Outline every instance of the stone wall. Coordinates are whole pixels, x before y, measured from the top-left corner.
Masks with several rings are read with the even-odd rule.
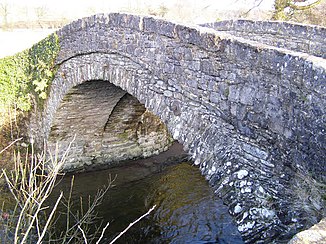
[[[239,37],[273,46],[290,50],[310,54],[319,57],[326,58],[325,47],[326,43],[325,28],[320,26],[307,25],[274,21],[261,21],[239,20],[231,20],[229,21],[223,21],[212,23],[204,24],[204,26]]]
[[[255,42],[203,27],[195,26],[184,26],[150,17],[143,17],[124,14],[97,15],[77,21],[58,31],[61,49],[57,61],[59,68],[55,79],[52,84],[47,105],[41,120],[32,124],[31,135],[38,141],[48,140],[52,123],[61,101],[70,88],[91,80],[99,80],[108,81],[136,98],[163,121],[174,138],[180,142],[215,190],[228,206],[246,242],[279,241],[290,238],[293,234],[316,223],[322,217],[323,201],[315,188],[314,179],[325,180],[325,100],[326,62],[323,58]],[[326,29],[320,29],[325,35]]]

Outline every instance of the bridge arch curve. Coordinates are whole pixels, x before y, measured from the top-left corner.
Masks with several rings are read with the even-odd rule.
[[[174,139],[181,143],[219,195],[229,207],[231,213],[236,220],[239,230],[246,241],[264,240],[269,241],[286,238],[304,226],[308,226],[321,217],[319,212],[310,201],[305,203],[308,208],[303,206],[300,197],[295,190],[296,186],[302,184],[296,174],[308,169],[314,177],[325,180],[325,164],[319,162],[325,159],[325,130],[322,129],[325,123],[325,97],[326,63],[324,58],[273,46],[238,37],[229,33],[198,26],[185,26],[150,17],[145,17],[122,14],[96,15],[96,16],[76,21],[57,32],[61,49],[57,59],[58,71],[52,84],[48,100],[40,120],[32,126],[31,135],[39,142],[48,140],[52,123],[62,100],[71,88],[89,81],[105,81],[113,84],[136,98],[149,110],[158,116],[167,127]],[[326,31],[322,30],[320,35],[326,35]]]
[[[110,167],[119,164],[127,160],[155,155],[166,150],[172,144],[172,140],[165,126],[158,117],[149,112],[137,99],[124,91],[120,88],[105,80],[79,80],[78,85],[69,88],[56,111],[51,124],[51,128],[47,142],[47,148],[54,156],[58,153],[60,159],[66,154],[69,147],[69,155],[67,161],[63,166],[63,171],[86,171]]]

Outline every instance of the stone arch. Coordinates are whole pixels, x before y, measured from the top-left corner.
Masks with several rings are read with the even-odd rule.
[[[150,17],[144,17],[116,13],[118,14],[99,15],[76,21],[57,32],[59,37],[61,50],[57,59],[58,71],[52,84],[45,108],[39,121],[31,123],[31,135],[38,142],[47,141],[54,115],[65,94],[73,87],[86,81],[95,80],[108,81],[136,98],[163,121],[174,138],[180,142],[215,190],[216,194],[223,198],[237,222],[239,231],[247,242],[263,240],[267,242],[287,238],[304,226],[308,227],[321,218],[320,212],[310,200],[304,203],[304,207],[296,189],[300,186],[309,191],[313,189],[313,184],[307,185],[301,181],[297,173],[302,172],[308,180],[312,177],[306,172],[307,168],[316,179],[325,179],[325,129],[325,95],[326,66],[323,58],[297,52],[238,37],[232,34],[197,26],[185,26]],[[326,29],[321,29],[321,35],[326,35]],[[321,200],[317,198],[312,199],[320,204]]]
[[[81,171],[104,168],[131,159],[142,157],[146,157],[157,154],[165,150],[171,145],[172,141],[164,124],[154,115],[150,112],[135,98],[121,89],[106,81],[95,81],[87,81],[71,88],[64,97],[56,111],[47,142],[47,149],[53,154],[59,153],[60,159],[65,152],[70,147],[67,162],[63,167],[63,171]]]

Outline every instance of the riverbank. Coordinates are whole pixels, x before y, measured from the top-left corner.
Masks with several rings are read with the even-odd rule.
[[[131,160],[120,161],[109,165],[93,165],[83,168],[83,171],[77,172],[76,171],[69,173],[65,173],[68,175],[76,174],[80,174],[84,172],[90,172],[99,171],[107,169],[111,169],[125,167],[138,167],[146,170],[146,168],[151,169],[149,173],[153,173],[153,169],[154,170],[158,171],[167,166],[179,163],[184,161],[188,161],[188,157],[187,153],[183,150],[183,146],[179,143],[175,141],[169,148],[169,149],[156,155],[146,158],[139,158]]]

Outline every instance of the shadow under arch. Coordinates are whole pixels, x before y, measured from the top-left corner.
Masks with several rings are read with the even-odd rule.
[[[63,171],[81,171],[98,169],[115,166],[124,161],[139,158],[144,158],[158,154],[168,149],[173,141],[166,127],[160,119],[149,111],[137,99],[126,92],[107,81],[99,80],[90,80],[71,88],[64,96],[57,110],[53,119],[47,145],[50,152],[55,153],[57,145],[59,148],[59,156],[62,156],[66,149],[71,145],[68,155],[67,161],[64,165]]]

